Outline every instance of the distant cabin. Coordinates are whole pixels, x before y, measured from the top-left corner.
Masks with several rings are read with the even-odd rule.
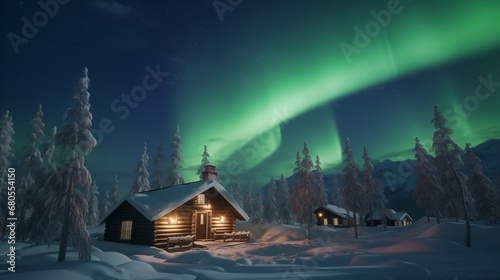
[[[373,211],[373,220],[374,226],[383,225],[383,221],[384,213],[387,221],[387,226],[406,226],[412,223],[413,219],[405,212],[397,212],[392,209],[387,209],[384,211]],[[365,218],[365,222],[367,226],[371,226],[371,221],[368,213]]]
[[[321,206],[312,212],[316,215],[317,221],[317,225],[345,227],[350,226],[354,226],[354,220],[352,212],[348,213],[346,209],[339,207],[335,205],[330,204],[325,206]],[[358,223],[359,225],[359,218]]]
[[[195,240],[202,240],[211,239],[214,233],[232,232],[236,230],[236,219],[247,221],[249,217],[221,184],[217,181],[218,177],[215,166],[207,165],[203,173],[203,180],[139,193],[128,193],[100,222],[105,224],[104,240],[109,241],[148,245],[165,249],[168,237],[185,236],[189,235],[194,236]]]

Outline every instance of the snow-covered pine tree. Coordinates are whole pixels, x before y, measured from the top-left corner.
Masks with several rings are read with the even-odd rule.
[[[460,187],[460,191],[462,195],[460,201],[461,206],[462,208],[462,212],[464,216],[466,231],[465,239],[466,247],[470,248],[471,246],[471,229],[469,216],[468,201],[466,200],[466,196],[465,192],[467,189],[467,187],[464,181],[463,182],[463,177],[459,176],[459,174],[455,167],[450,163],[449,162],[449,166],[453,173],[456,181],[459,183]]]
[[[277,219],[278,209],[277,211],[276,190],[277,190],[276,183],[274,177],[272,175],[269,188],[267,189],[267,193],[264,200],[263,213],[262,218],[263,216],[263,221],[267,223],[275,223]],[[261,192],[258,193],[262,196]]]
[[[438,180],[433,173],[437,170],[428,160],[428,154],[426,150],[420,142],[418,136],[415,140],[415,146],[413,150],[416,158],[416,171],[417,175],[416,182],[416,186],[414,194],[416,198],[417,205],[424,208],[427,217],[427,221],[430,222],[429,214],[431,210],[436,217],[436,222],[439,223],[440,215],[438,207],[439,203],[439,198],[443,196],[443,190]]]
[[[379,211],[385,213],[386,211],[386,206],[388,201],[384,193],[384,190],[381,185],[377,183],[373,177],[373,167],[372,160],[368,153],[368,149],[365,144],[363,151],[363,158],[365,171],[363,175],[363,181],[365,184],[365,193],[366,195],[370,194],[372,196],[369,203],[369,208],[375,211]],[[386,229],[386,215],[384,214],[383,219],[384,229]],[[371,212],[370,217],[372,216],[373,212]],[[368,192],[368,188],[370,191]]]
[[[494,189],[492,181],[488,177],[484,175],[480,159],[474,153],[470,146],[471,144],[467,142],[465,150],[465,156],[466,166],[469,172],[469,177],[466,184],[470,191],[475,203],[476,217],[479,220],[486,220],[491,223],[495,223],[498,219],[497,212],[498,214],[497,203],[497,194]]]
[[[317,155],[315,163],[315,172],[316,177],[314,181],[318,189],[319,197],[318,196],[319,202],[317,206],[326,206],[328,203],[328,195],[327,193],[323,175],[319,156]]]
[[[252,217],[254,214],[254,205],[253,188],[249,180],[248,182],[244,192],[243,199],[243,209],[249,217]]]
[[[162,187],[163,187],[163,166],[166,160],[164,149],[164,137],[161,137],[160,142],[156,150],[156,154],[154,159],[153,160],[153,170],[151,176],[151,189],[158,189]]]
[[[55,141],[57,133],[57,127],[53,125],[51,132],[51,136],[48,140],[43,146],[43,150],[42,154],[44,159],[44,168],[47,172],[55,170],[55,166],[53,160],[53,159],[56,149]]]
[[[98,223],[99,215],[98,204],[98,200],[97,195],[99,194],[96,180],[94,180],[89,189],[86,198],[89,212],[87,218],[87,225],[93,227],[97,225]]]
[[[24,149],[23,156],[21,162],[22,170],[20,182],[17,192],[17,211],[18,215],[17,219],[18,223],[17,229],[17,238],[20,240],[24,239],[27,219],[32,215],[33,211],[34,190],[35,179],[37,178],[43,164],[42,156],[38,146],[42,141],[44,134],[43,129],[45,125],[42,120],[43,116],[42,106],[38,104],[38,108],[33,119],[29,122],[30,128],[27,134],[28,142]]]
[[[109,201],[110,207],[114,206],[119,202],[120,198],[120,196],[118,184],[119,183],[117,174],[115,175],[113,184],[109,190]]]
[[[180,127],[177,125],[170,148],[172,149],[172,152],[170,158],[169,166],[167,171],[166,186],[172,186],[186,183],[183,177],[180,173],[182,166],[183,157],[182,152],[182,139],[180,133]]]
[[[332,179],[333,185],[333,191],[331,199],[332,204],[337,206],[339,207],[343,207],[343,203],[342,192],[341,192],[337,176],[338,175],[334,174]]]
[[[4,236],[5,231],[7,224],[7,211],[2,211],[7,208],[6,201],[7,203],[7,171],[11,164],[10,159],[14,157],[12,145],[14,142],[13,137],[15,133],[13,126],[12,118],[8,109],[0,119],[0,165],[1,171],[0,184],[0,206],[2,210],[0,214],[4,214],[0,217],[0,221],[3,221],[1,228],[1,233],[0,238]]]
[[[108,214],[109,211],[112,206],[110,202],[109,190],[107,191],[106,191],[99,205],[99,212],[100,220],[104,219],[106,214]]]
[[[276,195],[278,218],[279,222],[283,224],[291,224],[293,220],[292,214],[289,205],[290,195],[287,181],[283,174],[281,174],[280,183],[277,190]]]
[[[431,122],[434,124],[435,129],[433,135],[433,140],[432,149],[436,155],[434,163],[438,171],[440,182],[444,192],[444,196],[440,200],[440,204],[444,205],[444,209],[447,216],[455,217],[457,221],[459,216],[464,215],[461,206],[460,200],[462,196],[460,189],[460,185],[459,181],[454,174],[453,167],[457,172],[458,178],[466,183],[467,177],[461,170],[464,166],[461,156],[461,149],[451,138],[453,130],[445,125],[449,122],[441,113],[437,105],[434,105],[434,116]],[[472,198],[467,188],[463,193],[467,208],[472,209]]]
[[[210,159],[209,161],[210,156],[208,152],[207,151],[207,147],[208,146],[204,145],[204,149],[202,154],[202,158],[200,167],[198,170],[199,178],[202,179],[203,177],[202,173],[205,169],[205,166],[210,164]]]
[[[241,191],[240,182],[240,178],[237,178],[236,184],[232,187],[231,192],[233,198],[240,206],[240,207],[244,205],[242,195],[241,197],[240,189]]]
[[[263,196],[261,191],[258,191],[253,194],[254,200],[253,208],[253,214],[251,217],[251,223],[255,225],[258,224],[262,224],[264,221],[263,214],[264,216],[264,207]]]
[[[364,145],[363,157],[364,165],[364,170],[363,179],[366,203],[368,210],[368,214],[370,218],[370,225],[374,227],[373,220],[373,211],[384,211],[387,200],[385,196],[381,187],[375,181],[372,176],[374,167],[372,163],[371,164],[372,159],[369,155],[368,150],[366,145]]]
[[[143,152],[141,158],[138,163],[136,169],[136,174],[131,191],[132,193],[142,192],[150,190],[149,181],[149,173],[147,169],[148,163],[149,158],[147,154],[147,143],[144,144]]]
[[[354,158],[354,152],[352,151],[349,138],[346,138],[345,143],[345,147],[343,153],[344,157],[345,157],[343,161],[345,166],[343,170],[345,175],[342,179],[343,186],[342,190],[343,202],[344,206],[349,210],[353,212],[355,235],[355,239],[359,238],[358,237],[357,220],[357,215],[363,208],[363,198],[364,196],[362,188],[358,181],[359,166],[358,165]]]
[[[366,205],[368,209],[368,215],[370,219],[370,226],[374,227],[373,216],[373,212],[376,208],[376,202],[374,201],[375,187],[375,183],[372,176],[374,166],[371,162],[372,159],[370,157],[366,145],[364,145],[363,154],[364,170],[363,177],[363,181],[366,201],[367,203]]]
[[[311,159],[309,150],[306,142],[304,142],[303,155],[302,161],[300,163],[300,167],[293,170],[299,169],[296,175],[296,179],[292,188],[292,192],[290,196],[290,205],[291,209],[295,215],[298,222],[307,224],[308,232],[308,238],[310,241],[310,230],[312,222],[313,209],[319,202],[319,194],[317,189],[313,187],[314,175],[311,171],[313,167],[313,163]],[[301,157],[297,156],[297,160]]]
[[[298,175],[298,173],[302,168],[302,162],[299,151],[297,151],[296,156],[295,167],[294,165],[293,173],[296,175]]]
[[[55,142],[57,131],[57,127],[52,127],[50,138],[43,144],[42,154],[43,164],[35,180],[35,185],[32,192],[33,193],[32,206],[33,210],[26,223],[20,237],[22,239],[29,238],[33,238],[44,235],[44,231],[58,231],[60,227],[52,228],[46,225],[53,224],[56,222],[47,215],[45,215],[45,211],[48,207],[47,202],[52,200],[48,198],[51,193],[50,190],[50,185],[53,175],[56,171],[56,166],[53,160],[54,154],[56,149]]]
[[[78,260],[90,260],[90,239],[85,223],[85,217],[88,213],[88,205],[83,193],[76,187],[79,186],[87,189],[92,182],[91,175],[86,165],[85,156],[96,146],[96,140],[91,132],[92,118],[89,99],[91,95],[88,91],[90,80],[88,76],[88,69],[84,67],[82,76],[72,97],[75,103],[73,107],[68,108],[65,112],[64,118],[71,121],[64,124],[56,134],[55,141],[58,162],[54,179],[50,185],[49,208],[48,216],[57,217],[61,222],[61,238],[58,257],[59,262],[65,261],[68,240],[70,239],[79,252]],[[49,236],[45,236],[50,240],[56,234],[47,232]]]

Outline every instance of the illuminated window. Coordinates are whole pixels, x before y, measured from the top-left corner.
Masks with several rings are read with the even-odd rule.
[[[205,196],[204,194],[199,194],[197,197],[196,204],[201,205],[205,204],[206,201]]]
[[[125,240],[131,240],[132,226],[132,221],[130,220],[126,221],[122,221],[121,224],[121,232],[120,239]]]

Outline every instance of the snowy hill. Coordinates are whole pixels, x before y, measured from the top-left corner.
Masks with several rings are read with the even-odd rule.
[[[384,187],[385,194],[389,200],[388,207],[400,211],[407,212],[414,220],[424,216],[423,210],[417,207],[413,194],[416,183],[416,173],[414,170],[415,160],[398,161],[385,160],[374,164],[374,172],[373,176],[378,183]],[[500,139],[491,139],[472,148],[475,154],[482,160],[484,174],[493,180],[500,175]],[[333,186],[332,179],[333,174],[324,174],[325,183],[329,196],[331,195]],[[287,178],[288,186],[291,188],[295,179],[293,175]],[[339,185],[344,174],[337,174]],[[265,192],[269,184],[260,189]],[[434,158],[429,155],[429,161],[433,162]],[[361,163],[360,159],[357,159],[359,165]]]

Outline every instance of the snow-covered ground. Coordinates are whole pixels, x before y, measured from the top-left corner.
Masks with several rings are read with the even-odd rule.
[[[306,233],[303,228],[291,226],[267,225],[261,228],[244,223],[238,224],[239,230],[252,230],[253,239],[247,244],[220,243],[209,248],[194,248],[185,252],[170,253],[153,247],[107,242],[93,239],[92,260],[87,262],[76,262],[76,253],[70,249],[66,263],[56,263],[58,246],[32,246],[28,244],[17,244],[16,273],[8,272],[5,265],[1,267],[0,279],[146,279],[332,279],[496,279],[500,279],[500,227],[472,224],[472,248],[466,248],[464,244],[465,224],[451,221],[428,224],[424,218],[409,226],[398,228],[360,228],[360,239],[354,240],[353,229],[313,227],[313,241],[304,240]],[[6,262],[7,243],[1,242],[2,264]]]

